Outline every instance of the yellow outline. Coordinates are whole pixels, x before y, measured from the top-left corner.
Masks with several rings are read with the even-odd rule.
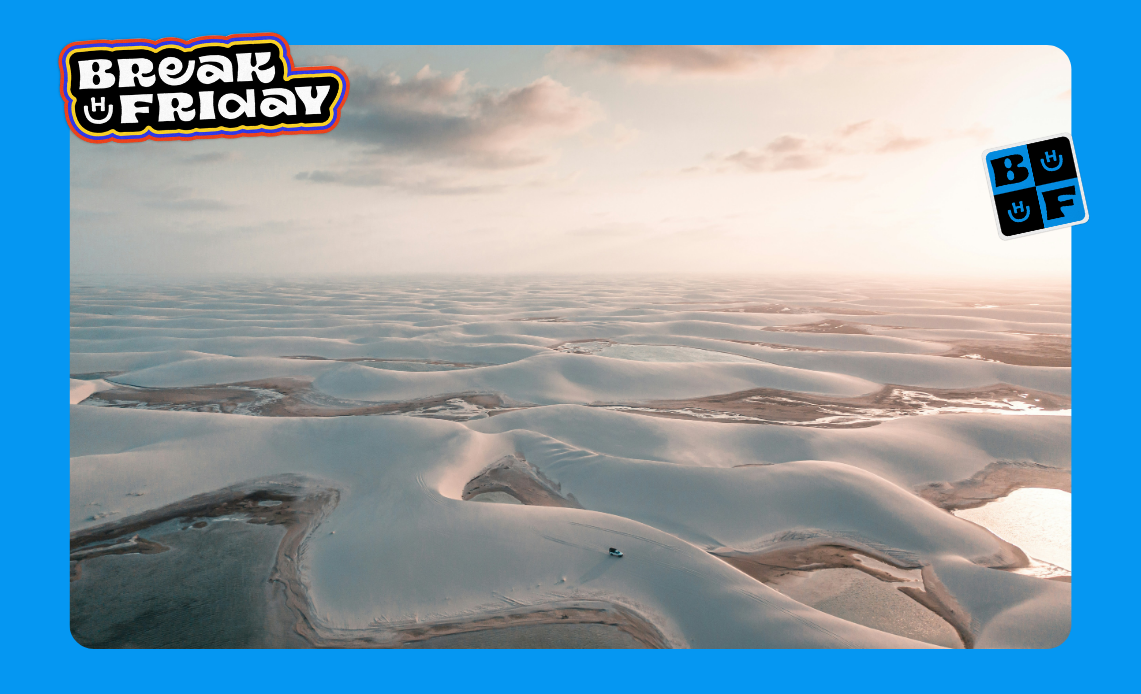
[[[93,51],[148,50],[154,54],[172,47],[184,52],[192,52],[204,47],[215,47],[224,48],[243,45],[274,43],[279,47],[285,82],[299,78],[303,79],[307,73],[293,75],[288,57],[288,48],[280,42],[270,39],[251,39],[231,42],[210,42],[187,47],[176,44],[169,44],[159,47],[143,45],[115,46],[86,46],[73,49],[66,54],[64,61],[67,72],[67,92],[71,102],[70,106],[72,121],[79,130],[93,138],[106,138],[113,135],[125,138],[144,138],[148,134],[163,136],[205,134],[219,132],[253,132],[293,127],[304,128],[320,128],[332,122],[337,114],[335,104],[330,110],[330,117],[321,123],[289,124],[249,126],[240,126],[233,128],[219,127],[208,129],[176,130],[155,130],[149,125],[142,131],[124,133],[116,130],[96,133],[87,130],[81,125],[76,112],[78,98],[72,92],[71,67],[70,58],[76,53]],[[335,70],[320,74],[333,76],[341,86],[337,98],[343,97],[345,85],[340,73]]]

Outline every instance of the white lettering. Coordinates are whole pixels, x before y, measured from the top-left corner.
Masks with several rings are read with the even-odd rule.
[[[153,101],[153,94],[138,94],[136,95],[120,95],[121,107],[121,122],[125,124],[129,123],[133,124],[139,122],[135,115],[139,113],[149,113],[149,108],[145,106],[141,107],[137,105],[140,101],[148,104]]]
[[[200,116],[200,120],[213,120],[216,118],[214,108],[213,91],[203,91],[199,93]]]
[[[269,83],[273,80],[277,67],[271,64],[268,68],[264,67],[272,58],[272,54],[268,52],[259,52],[253,55],[257,60],[256,68],[251,62],[251,53],[240,53],[236,55],[238,67],[237,72],[237,82],[243,82],[252,81],[255,73],[260,82]]]
[[[283,114],[289,116],[296,116],[296,100],[293,93],[287,89],[279,88],[263,89],[263,99],[260,106],[260,110],[263,115],[272,118]]]
[[[233,77],[232,64],[226,56],[211,55],[199,57],[200,65],[197,73],[198,81],[205,85],[220,81],[229,83],[234,81]]]
[[[141,87],[150,87],[155,83],[156,77],[150,74],[153,69],[153,64],[148,58],[127,58],[118,60],[119,81],[117,85],[121,88],[134,88],[136,77]]]
[[[193,59],[189,60],[188,66],[180,77],[179,73],[182,69],[182,61],[176,57],[166,57],[159,63],[159,74],[163,82],[168,85],[175,86],[179,86],[187,82],[193,75],[195,61]]]
[[[108,72],[112,66],[112,61],[105,59],[97,59],[93,60],[78,61],[80,76],[79,89],[104,89],[112,87],[115,82],[115,75]]]
[[[218,110],[225,119],[234,119],[243,115],[249,118],[256,117],[254,90],[249,88],[246,92],[246,98],[244,101],[236,94],[226,94],[221,97],[218,102]],[[238,104],[238,108],[231,110],[227,106],[232,102]]]
[[[314,97],[312,92],[313,86],[296,87],[295,90],[298,96],[305,105],[305,111],[306,115],[319,115],[321,112],[321,105],[330,92],[330,85],[318,85],[316,88],[316,96]]]
[[[190,94],[184,93],[159,93],[158,97],[159,107],[158,122],[171,122],[175,120],[175,113],[179,119],[184,122],[192,120],[195,114],[192,108],[194,100]]]

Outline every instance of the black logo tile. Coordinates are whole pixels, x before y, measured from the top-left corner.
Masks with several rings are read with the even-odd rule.
[[[996,195],[994,199],[998,213],[1000,228],[1003,235],[1009,237],[1043,229],[1044,225],[1039,205],[1038,195],[1034,187]]]
[[[1059,137],[1034,143],[1027,145],[1030,161],[1032,167],[1035,185],[1039,186],[1076,178],[1077,174],[1074,157],[1069,140],[1065,137]]]

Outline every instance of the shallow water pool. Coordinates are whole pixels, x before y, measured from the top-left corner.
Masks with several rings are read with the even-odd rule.
[[[953,511],[955,515],[984,526],[995,534],[1020,548],[1031,558],[1071,571],[1071,493],[1059,490],[1036,488],[1024,488],[977,508]]]

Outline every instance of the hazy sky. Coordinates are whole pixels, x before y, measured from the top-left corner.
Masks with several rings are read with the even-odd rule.
[[[1063,52],[1049,47],[587,47],[294,47],[298,64],[335,64],[347,69],[352,87],[339,126],[330,134],[197,141],[91,144],[72,136],[71,272],[162,275],[269,274],[672,272],[788,273],[1070,278],[1070,230],[1007,241],[998,239],[981,153],[988,148],[1070,131],[1070,66]]]

